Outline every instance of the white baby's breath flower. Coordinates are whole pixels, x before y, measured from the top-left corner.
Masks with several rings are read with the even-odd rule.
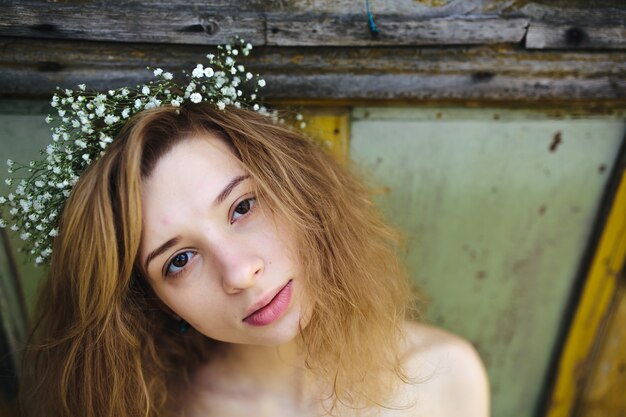
[[[45,119],[45,121],[48,125],[49,124],[53,121],[53,118],[49,115],[47,115]]]
[[[49,232],[49,236],[54,237],[56,237],[58,234],[58,230],[55,228],[53,229]]]
[[[148,86],[144,85],[142,88],[142,94],[146,95],[150,94],[150,88]]]
[[[163,78],[166,80],[172,80],[173,76],[170,72],[166,72],[163,74]]]
[[[214,54],[207,54],[206,56],[210,61],[214,61],[212,60],[216,57],[215,56]]]
[[[190,95],[190,100],[194,103],[198,103],[202,101],[202,97],[201,94],[197,93],[194,93]]]
[[[135,109],[137,109],[141,108],[143,104],[141,100],[140,99],[136,99],[134,103],[134,104]]]
[[[235,62],[232,57],[226,57],[225,61],[225,65],[228,66],[232,66],[234,63]]]
[[[194,70],[192,72],[192,76],[195,78],[202,78],[204,75],[204,69],[202,64],[198,64]]]
[[[25,240],[29,239],[30,235],[30,233],[28,232],[24,232],[20,234],[20,236],[21,240]]]
[[[297,114],[296,115],[296,120],[300,121],[303,120],[303,115],[299,113]]]
[[[266,83],[264,79],[259,79],[258,81],[258,85],[261,87],[265,87]]]
[[[85,91],[86,87],[86,85],[84,84],[79,84],[78,86],[81,91]]]
[[[300,124],[300,128],[303,129],[306,127],[306,123],[305,122],[301,122]]]
[[[164,71],[160,68],[158,68],[153,71],[154,76],[158,76],[162,74],[163,72]]]
[[[246,79],[249,80],[253,78],[253,74],[249,72],[247,72],[246,75]]]
[[[210,76],[211,78],[214,74],[214,70],[210,67],[206,67],[203,72],[205,77],[209,78]]]
[[[62,109],[58,110],[58,114],[61,118],[62,117],[65,115],[66,111]]]
[[[110,114],[104,118],[104,122],[108,125],[111,125],[119,121],[119,116],[115,116]]]
[[[122,96],[126,97],[127,96],[129,95],[129,90],[127,88],[123,88],[121,91]]]
[[[242,65],[238,65],[237,68],[239,72],[243,72],[245,71],[245,67]]]
[[[130,113],[130,108],[125,108],[122,112],[122,117],[124,118],[128,118]]]
[[[259,109],[259,105],[255,103],[253,106],[253,110],[256,111],[260,110]]]
[[[15,232],[19,230],[19,229],[17,225],[18,224],[13,224],[10,228],[11,230]]]

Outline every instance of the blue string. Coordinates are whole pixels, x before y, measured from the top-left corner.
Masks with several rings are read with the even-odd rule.
[[[376,26],[374,22],[372,14],[369,8],[369,0],[366,0],[366,9],[368,17],[369,24],[370,30],[373,36],[377,36],[379,34],[379,30]]]

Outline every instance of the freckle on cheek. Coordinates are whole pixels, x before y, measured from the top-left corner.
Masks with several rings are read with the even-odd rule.
[[[163,218],[162,221],[162,225],[165,226],[169,225],[170,221],[169,218]]]

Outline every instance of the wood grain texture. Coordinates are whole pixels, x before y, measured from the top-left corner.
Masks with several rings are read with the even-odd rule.
[[[553,25],[545,23],[534,23],[529,26],[526,41],[526,47],[533,49],[620,49],[626,49],[626,25],[612,26],[600,26],[578,25],[573,22],[571,24],[565,25]]]
[[[476,100],[532,101],[544,99],[565,100],[626,100],[626,53],[520,51],[517,47],[478,46],[450,48],[404,48],[400,47],[340,48],[258,47],[243,62],[249,70],[262,74],[269,81],[264,95],[269,99],[354,99],[377,100],[401,99],[414,100]],[[178,72],[191,69],[212,48],[184,45],[149,45],[0,38],[0,94],[7,96],[48,96],[55,87],[73,88],[81,82],[94,89],[107,89],[120,86],[139,84],[151,79],[151,73],[145,69],[148,65]]]
[[[409,45],[436,45],[518,43],[524,39],[529,26],[530,48],[624,48],[624,27],[626,20],[626,5],[600,8],[579,7],[552,7],[525,1],[414,2],[411,8],[407,2],[398,0],[372,4],[372,14],[379,32],[373,35],[368,24],[368,17],[361,4],[340,2],[332,7],[331,2],[318,0],[313,4],[291,1],[265,3],[246,1],[223,4],[219,1],[185,3],[181,1],[144,3],[138,2],[79,2],[49,3],[24,1],[0,4],[0,36],[127,42],[212,45],[227,43],[235,36],[241,36],[256,45],[320,46]]]
[[[142,83],[151,77],[144,68],[149,65],[176,71],[191,68],[212,46],[230,41],[237,34],[259,47],[246,64],[272,81],[266,90],[266,98],[340,100],[484,100],[533,102],[539,100],[625,100],[626,55],[623,51],[626,6],[607,0],[598,0],[593,8],[582,0],[542,2],[523,0],[418,0],[394,0],[371,3],[371,10],[380,34],[372,36],[363,5],[346,0],[275,1],[245,0],[234,2],[224,0],[158,1],[147,3],[136,0],[104,2],[69,0],[57,4],[27,0],[0,4],[0,96],[47,96],[56,85],[71,88],[83,82],[97,89]]]
[[[282,46],[353,46],[386,45],[394,46],[405,45],[445,45],[464,44],[469,45],[503,43],[519,43],[524,38],[528,24],[528,19],[522,18],[507,19],[497,18],[444,18],[425,19],[419,16],[404,16],[384,15],[377,18],[375,23],[378,30],[377,34],[372,33],[366,17],[362,15],[312,15],[269,15],[267,23],[267,44]]]
[[[92,3],[75,4],[51,4],[45,3],[23,4],[0,4],[0,35],[5,36],[102,41],[216,45],[231,42],[234,36],[239,36],[255,44],[265,44],[265,21],[258,13],[241,12],[232,8],[217,8],[198,5],[182,7],[171,4],[140,5],[131,3],[122,6],[111,3]]]

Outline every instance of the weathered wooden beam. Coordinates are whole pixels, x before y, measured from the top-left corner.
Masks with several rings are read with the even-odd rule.
[[[269,81],[264,95],[269,99],[279,98],[283,99],[376,100],[396,99],[417,100],[492,100],[509,101],[558,100],[626,100],[626,52],[572,52],[524,51],[517,47],[456,47],[434,48],[396,47],[344,48],[258,47],[243,62],[249,70],[262,74]],[[160,67],[175,72],[193,67],[211,49],[198,46],[127,44],[0,38],[0,94],[4,96],[48,96],[55,86],[74,88],[80,83],[86,83],[90,88],[103,89],[142,83],[152,78],[146,66]]]
[[[626,25],[610,25],[592,26],[584,23],[578,24],[572,22],[566,25],[560,24],[533,23],[529,26],[526,41],[526,47],[533,49],[626,49]]]
[[[191,7],[183,7],[172,4],[126,3],[122,6],[114,3],[94,3],[60,4],[21,2],[19,3],[0,4],[0,36],[123,42],[131,42],[216,45],[230,42],[235,36],[239,36],[254,44],[265,44],[265,19],[261,13],[242,12],[232,8],[217,8],[198,5]]]
[[[324,14],[309,13],[303,14],[258,11],[252,12],[230,8],[195,5],[191,7],[182,7],[170,4],[139,5],[131,3],[120,7],[113,4],[75,4],[19,3],[0,5],[0,35],[5,36],[104,41],[215,45],[228,42],[237,35],[255,44],[302,46],[331,45],[348,46],[377,45],[428,45],[518,43],[525,35],[528,19],[518,18],[482,17],[478,15],[450,15],[443,18],[425,18],[421,15],[403,15],[377,14],[376,23],[379,30],[378,36],[372,36],[369,28],[367,15],[363,12],[357,13],[349,9],[346,13]]]
[[[464,45],[507,43],[519,43],[524,38],[529,21],[525,18],[471,18],[465,17],[424,19],[419,16],[382,15],[377,17],[375,24],[377,31],[373,32],[366,18],[362,15],[313,15],[273,14],[267,16],[267,44],[279,46],[358,46],[389,45],[393,46],[410,45]]]

